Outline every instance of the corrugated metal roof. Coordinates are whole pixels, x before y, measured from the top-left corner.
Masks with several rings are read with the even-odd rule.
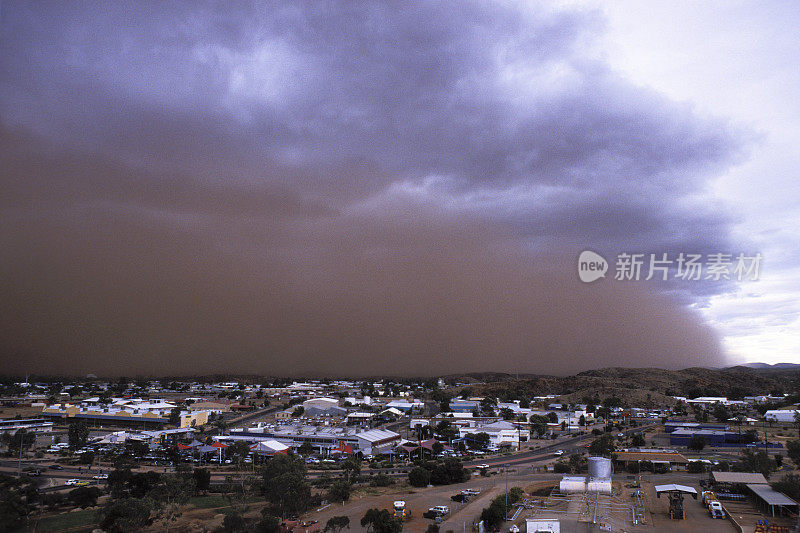
[[[766,478],[760,473],[736,472],[725,472],[715,471],[711,473],[715,482],[722,483],[760,484],[767,484]]]
[[[783,494],[772,489],[769,485],[761,484],[748,484],[747,487],[766,503],[770,505],[794,506],[798,504],[795,501]]]

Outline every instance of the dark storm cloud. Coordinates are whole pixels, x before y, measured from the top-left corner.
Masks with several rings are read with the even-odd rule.
[[[593,13],[464,3],[422,4],[337,4],[236,6],[222,15],[218,6],[129,4],[92,5],[63,3],[4,6],[0,43],[3,185],[2,212],[2,343],[8,357],[25,355],[15,368],[97,371],[181,372],[249,369],[266,372],[429,373],[460,369],[563,371],[613,364],[679,366],[722,362],[716,338],[670,289],[646,284],[585,286],[576,281],[574,259],[583,247],[606,251],[725,251],[730,216],[701,200],[707,180],[741,157],[742,135],[724,122],[695,116],[691,110],[624,81],[584,51],[600,27]],[[700,283],[685,290],[696,298],[726,288]]]

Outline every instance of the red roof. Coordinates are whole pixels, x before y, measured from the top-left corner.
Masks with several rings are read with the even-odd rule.
[[[349,444],[345,444],[341,441],[338,447],[334,449],[334,451],[343,453],[348,454],[352,454],[353,452],[352,448]]]
[[[211,446],[219,449],[223,449],[228,447],[229,446],[219,442],[215,442],[211,444]]]
[[[178,443],[177,445],[177,449],[180,450],[188,450],[193,448],[190,446]]]

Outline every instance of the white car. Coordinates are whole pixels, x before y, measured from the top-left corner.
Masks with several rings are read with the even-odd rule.
[[[93,476],[93,479],[98,480],[105,480],[109,478],[108,474],[98,474]]]
[[[80,480],[81,479],[74,478],[73,479],[69,479],[65,481],[65,485],[77,485]]]
[[[433,512],[440,515],[446,515],[450,513],[449,507],[441,505],[440,506],[436,506],[429,508],[429,511]]]
[[[480,491],[475,489],[465,489],[461,491],[461,494],[471,496],[480,494]]]
[[[564,450],[559,449],[554,452],[554,456],[562,456],[564,454]]]

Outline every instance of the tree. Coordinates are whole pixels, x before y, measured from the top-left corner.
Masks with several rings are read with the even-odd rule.
[[[727,408],[721,403],[717,402],[714,406],[712,414],[718,421],[723,422],[727,421],[730,417],[730,414]]]
[[[38,492],[34,483],[30,478],[24,478],[20,479],[4,474],[0,474],[0,525],[5,529],[12,531],[22,527],[28,514],[30,506],[37,498]]]
[[[584,426],[586,425],[586,419],[585,415],[581,414],[579,418],[579,426],[583,427]]]
[[[346,479],[341,478],[334,481],[329,488],[328,497],[329,501],[343,502],[350,499],[351,485]]]
[[[295,418],[299,417],[303,415],[305,410],[303,406],[298,406],[292,411],[291,416]]]
[[[800,475],[792,473],[784,475],[780,480],[771,484],[771,487],[775,490],[784,494],[795,501],[800,501]]]
[[[349,529],[350,525],[350,518],[347,516],[333,516],[327,521],[323,531],[326,532],[338,533],[345,528]]]
[[[148,496],[153,499],[157,508],[157,516],[163,524],[166,529],[182,515],[181,507],[187,503],[189,498],[194,492],[195,488],[193,475],[192,477],[182,475],[165,475],[161,477],[160,481],[150,492]]]
[[[515,415],[513,410],[509,408],[505,407],[501,409],[500,410],[500,416],[505,420],[511,420],[515,418]]]
[[[193,474],[195,489],[200,492],[205,492],[209,490],[210,484],[211,475],[209,470],[204,468],[194,468]]]
[[[409,483],[414,487],[426,487],[430,483],[431,475],[430,471],[424,468],[417,466],[412,469],[409,473]]]
[[[644,437],[643,436],[643,435],[637,433],[633,435],[631,440],[632,446],[636,447],[640,447],[645,446],[646,442]]]
[[[263,491],[268,502],[280,511],[280,515],[284,517],[287,513],[300,514],[308,507],[311,499],[311,488],[306,478],[306,467],[301,457],[293,455],[276,455],[261,469]]]
[[[70,502],[77,507],[85,508],[95,506],[98,498],[101,494],[101,490],[97,487],[81,486],[83,487],[78,487],[70,491],[68,495]]]
[[[251,451],[250,446],[247,442],[243,441],[236,441],[230,445],[227,451],[229,455],[237,465],[237,468],[241,469],[245,459],[247,458]]]
[[[73,451],[84,447],[88,441],[89,433],[89,429],[85,421],[81,420],[70,424],[68,430],[68,436],[69,448]]]
[[[354,457],[349,457],[340,463],[343,471],[343,475],[346,482],[350,484],[357,482],[359,478],[361,470],[361,460]]]
[[[483,509],[481,513],[480,518],[488,530],[497,530],[502,522],[506,520],[510,508],[521,499],[524,493],[520,487],[514,487],[509,490],[506,499],[506,494],[502,494],[494,498],[488,507]],[[507,500],[508,508],[506,505]]]
[[[171,409],[168,420],[170,424],[176,426],[180,426],[181,422],[181,418],[182,408],[181,406],[176,406]]]
[[[304,441],[297,450],[300,455],[307,456],[313,454],[315,450],[314,445],[307,441]]]
[[[697,451],[701,451],[706,445],[706,438],[702,435],[693,435],[689,440],[688,447],[690,450]]]
[[[248,530],[247,523],[244,518],[239,512],[234,511],[226,514],[223,520],[222,527],[223,531],[230,533],[242,533]]]
[[[367,511],[361,521],[361,526],[367,528],[367,530],[376,533],[400,533],[403,527],[401,520],[393,516],[388,510],[384,509],[379,510],[374,508]]]
[[[770,474],[776,470],[776,464],[769,456],[767,452],[763,450],[754,451],[748,448],[743,450],[741,453],[740,460],[741,464],[745,471],[756,472],[762,473],[765,478],[769,478]]]
[[[789,458],[793,461],[796,467],[800,468],[800,440],[791,440],[787,442],[787,454]]]
[[[267,508],[261,510],[261,518],[257,525],[257,530],[263,533],[277,533],[280,529],[280,519],[276,516],[271,514]]]
[[[123,498],[125,499],[111,500],[101,509],[99,516],[99,523],[102,528],[109,533],[130,533],[140,531],[153,523],[150,517],[151,505],[149,500],[140,498]]]
[[[487,448],[491,441],[491,437],[485,432],[480,432],[475,434],[471,433],[466,435],[468,444],[470,448],[483,450]]]
[[[590,454],[597,456],[609,456],[615,451],[614,438],[610,433],[606,433],[591,443],[589,449]]]

